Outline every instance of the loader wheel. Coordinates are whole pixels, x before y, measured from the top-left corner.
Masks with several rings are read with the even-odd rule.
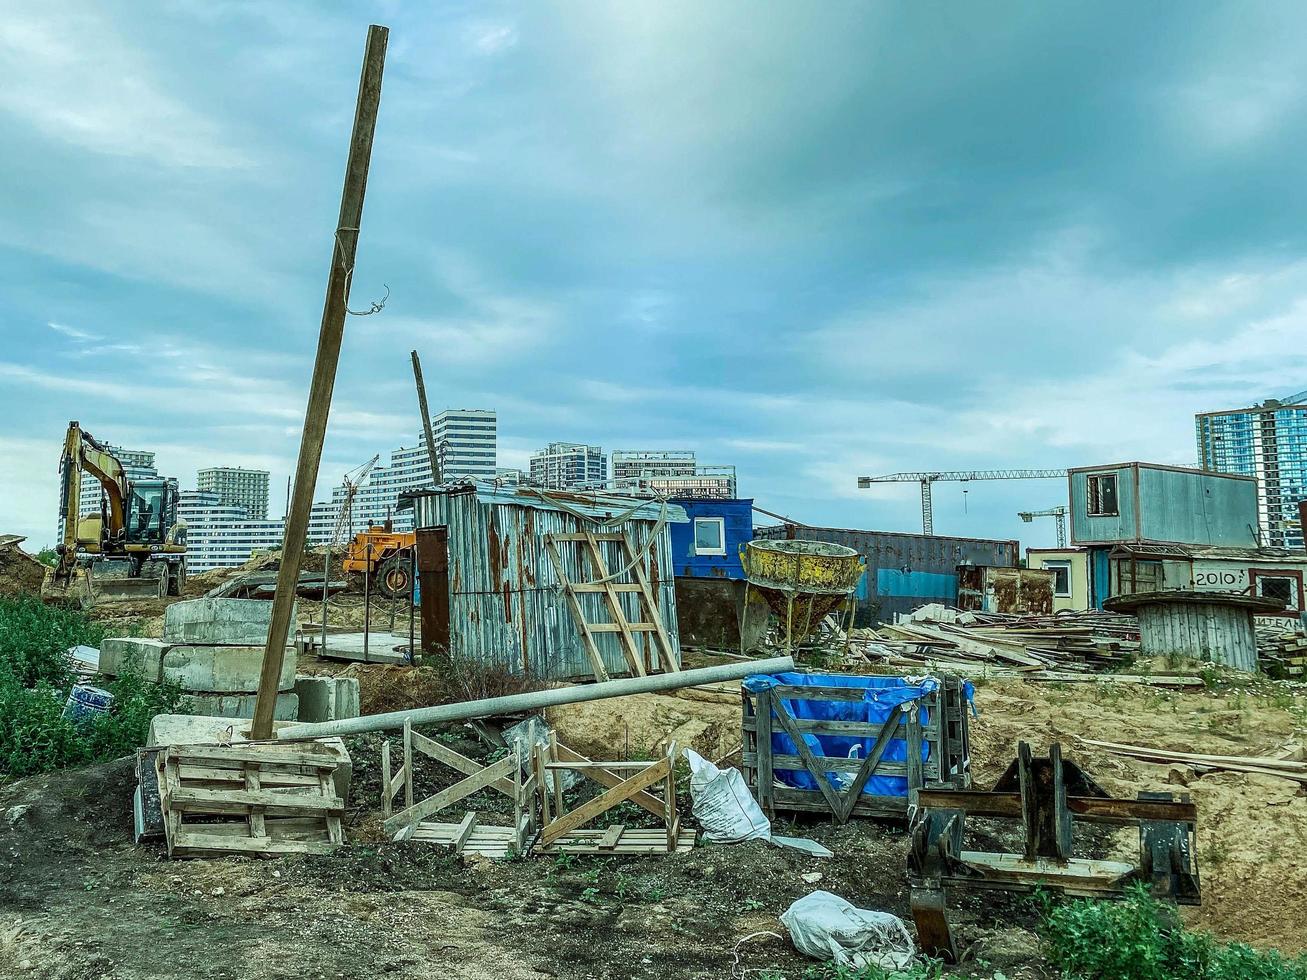
[[[406,597],[411,593],[412,577],[409,553],[399,552],[382,562],[378,570],[377,579],[378,592],[390,599]]]

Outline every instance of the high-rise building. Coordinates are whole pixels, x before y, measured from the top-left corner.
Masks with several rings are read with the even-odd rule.
[[[1256,477],[1258,486],[1258,519],[1262,544],[1269,547],[1304,548],[1304,531],[1299,517],[1298,502],[1307,498],[1307,390],[1282,399],[1270,399],[1255,407],[1196,414],[1196,436],[1201,467],[1208,470]]]
[[[651,490],[666,496],[715,499],[734,499],[738,496],[735,467],[726,465],[698,465],[694,451],[627,451],[615,450],[612,454],[612,479],[610,486],[618,490]]]
[[[255,520],[248,517],[244,506],[222,502],[219,492],[206,490],[182,491],[179,500],[179,518],[187,524],[187,569],[189,574],[196,574],[216,568],[240,566],[256,552],[281,548],[284,532],[283,520]]]
[[[530,456],[530,481],[537,486],[555,489],[574,489],[603,486],[607,478],[607,461],[601,447],[567,442],[554,442]]]
[[[443,480],[451,480],[469,477],[489,480],[495,477],[497,450],[497,418],[495,410],[459,409],[448,409],[439,413],[432,421],[434,437],[441,463]],[[423,445],[423,438],[418,439],[419,446]]]
[[[197,471],[197,490],[216,493],[221,504],[243,508],[250,520],[267,520],[269,500],[269,471],[237,467],[213,467]]]

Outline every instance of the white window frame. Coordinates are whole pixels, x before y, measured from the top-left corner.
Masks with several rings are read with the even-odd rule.
[[[725,520],[721,517],[695,517],[693,521],[692,534],[692,544],[695,555],[709,555],[724,556],[726,552]],[[721,548],[711,549],[700,548],[698,541],[698,526],[702,524],[715,524],[718,529],[718,539],[721,543]]]
[[[1055,574],[1054,598],[1071,598],[1073,593],[1071,560],[1067,559],[1044,559],[1040,567],[1051,570],[1058,569],[1064,569],[1066,573],[1066,583],[1067,587],[1065,592],[1056,591],[1056,576]]]

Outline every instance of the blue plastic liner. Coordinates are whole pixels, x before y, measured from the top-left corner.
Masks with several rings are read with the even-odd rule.
[[[891,714],[906,702],[919,701],[942,686],[936,679],[928,677],[914,683],[895,676],[831,675],[787,672],[771,675],[751,675],[742,682],[746,690],[755,693],[781,685],[862,689],[863,696],[861,701],[830,701],[790,697],[776,699],[777,711],[784,710],[797,719],[830,720],[864,722],[873,727],[870,737],[803,733],[803,739],[815,756],[842,759],[867,757],[874,747],[876,734]],[[873,775],[866,783],[862,793],[873,796],[906,796],[909,791],[907,777]],[[816,779],[806,770],[775,769],[774,776],[787,785],[801,789],[818,790]],[[771,744],[774,755],[798,755],[798,749],[792,739],[774,723]],[[896,738],[890,740],[881,760],[901,763],[907,760],[906,739]],[[838,791],[843,791],[853,777],[851,773],[828,772],[827,776]],[[928,710],[922,705],[917,708],[923,728],[928,722]],[[922,762],[929,760],[932,745],[922,742]],[[964,695],[970,701],[975,690],[969,682],[964,684]]]

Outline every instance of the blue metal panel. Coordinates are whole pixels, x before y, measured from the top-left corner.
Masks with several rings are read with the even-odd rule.
[[[928,601],[956,602],[956,566],[963,564],[1016,568],[1019,556],[1018,542],[887,532],[782,525],[755,529],[757,538],[794,538],[829,542],[852,548],[863,556],[868,566],[856,593],[859,600],[857,622],[892,621],[894,614],[909,612]],[[896,573],[884,580],[893,591],[886,591],[880,587],[882,571]],[[941,586],[945,578],[952,580],[947,590],[931,593],[929,589]]]
[[[670,524],[669,529],[675,574],[681,577],[720,578],[744,581],[745,575],[740,555],[741,548],[753,538],[753,499],[734,499],[730,500],[677,498],[674,503],[686,514],[687,523]],[[723,519],[725,547],[725,555],[697,555],[694,546],[694,520],[701,517]]]
[[[1105,548],[1091,549],[1090,555],[1092,603],[1095,608],[1101,609],[1105,600],[1110,597],[1110,586],[1109,549]]]
[[[1128,541],[1136,538],[1135,498],[1135,470],[1129,464],[1071,471],[1069,475],[1071,519],[1071,543]],[[1117,479],[1118,515],[1090,515],[1088,507],[1088,484],[1090,476],[1115,475]]]

